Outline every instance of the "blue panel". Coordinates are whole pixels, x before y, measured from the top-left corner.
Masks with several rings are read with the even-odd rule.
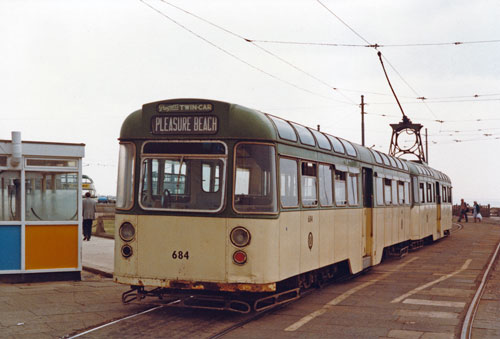
[[[12,226],[0,225],[0,270],[21,270],[21,226]]]

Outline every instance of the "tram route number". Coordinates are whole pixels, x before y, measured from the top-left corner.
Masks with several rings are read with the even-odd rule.
[[[175,251],[175,249],[172,253],[172,257],[173,259],[177,259],[181,260],[184,259],[189,260],[189,252],[187,251]]]

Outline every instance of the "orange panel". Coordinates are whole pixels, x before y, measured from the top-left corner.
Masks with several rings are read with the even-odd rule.
[[[40,269],[63,268],[78,268],[78,225],[27,225],[25,235],[25,261],[26,269]]]

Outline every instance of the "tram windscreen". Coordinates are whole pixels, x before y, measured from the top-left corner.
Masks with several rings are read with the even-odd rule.
[[[277,208],[275,150],[273,146],[263,144],[245,143],[241,143],[236,147],[234,198],[234,207],[238,212],[249,213],[273,213],[277,212]]]
[[[175,158],[148,158],[143,160],[141,172],[141,182],[140,203],[143,208],[148,209],[205,211],[212,212],[218,211],[223,207],[224,188],[225,158],[201,158],[180,156]]]

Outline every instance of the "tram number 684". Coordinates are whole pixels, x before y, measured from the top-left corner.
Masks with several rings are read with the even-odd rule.
[[[172,257],[173,259],[177,259],[181,260],[184,259],[188,260],[189,258],[189,253],[188,251],[182,252],[184,251],[175,251],[175,249],[172,253]]]

